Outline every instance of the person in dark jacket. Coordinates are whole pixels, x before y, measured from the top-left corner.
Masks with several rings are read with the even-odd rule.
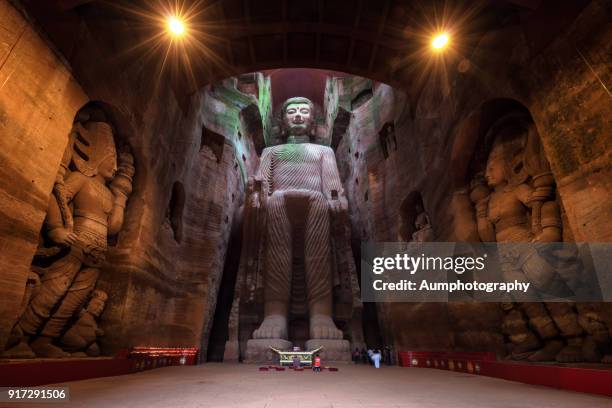
[[[369,360],[369,357],[367,352],[364,347],[363,349],[362,347],[361,354],[361,360],[362,364],[368,364]]]
[[[385,346],[384,348],[383,361],[385,365],[391,365],[391,350],[389,346]]]
[[[352,354],[352,360],[354,364],[358,364],[360,362],[361,358],[361,354],[358,348],[355,348],[354,352]]]

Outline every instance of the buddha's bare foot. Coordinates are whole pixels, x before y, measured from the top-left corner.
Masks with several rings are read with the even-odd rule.
[[[47,337],[39,337],[30,344],[31,348],[37,357],[57,358],[70,357],[70,354],[65,352],[60,348],[52,344],[52,339]]]
[[[287,319],[285,316],[277,315],[271,315],[264,318],[264,320],[258,329],[254,331],[253,336],[254,339],[287,339]]]
[[[582,347],[575,345],[568,345],[562,349],[556,357],[556,361],[564,363],[580,362],[585,361],[582,352]]]
[[[541,344],[538,338],[533,334],[533,333],[529,332],[524,336],[524,340],[520,343],[516,344],[512,350],[512,353],[518,355],[524,355],[522,354],[533,352],[541,348]]]
[[[331,317],[323,315],[315,315],[310,318],[310,335],[311,339],[342,339],[343,335],[341,331],[337,329]]]
[[[544,347],[536,351],[529,356],[528,360],[533,362],[554,361],[556,357],[563,348],[563,342],[559,340],[551,340],[546,343]]]
[[[7,350],[2,354],[2,357],[7,358],[35,358],[36,356],[32,350],[29,346],[25,341],[18,342],[18,344]]]
[[[527,352],[519,353],[515,353],[513,352],[510,356],[509,354],[508,359],[519,361],[530,359],[531,356],[535,354],[535,352],[531,351]]]
[[[594,363],[602,361],[603,356],[599,349],[597,345],[593,339],[589,337],[587,337],[584,342],[582,346],[582,354],[584,361],[588,362],[592,362]]]

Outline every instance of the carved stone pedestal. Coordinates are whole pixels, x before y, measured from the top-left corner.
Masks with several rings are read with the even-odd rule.
[[[268,363],[270,364],[279,362],[277,353],[271,350],[270,347],[283,351],[291,350],[292,346],[292,342],[282,339],[252,339],[247,341],[247,349],[245,363]]]
[[[313,350],[322,346],[324,348],[317,354],[319,354],[324,365],[329,362],[351,362],[351,357],[350,342],[346,340],[311,339],[306,342],[306,350]]]

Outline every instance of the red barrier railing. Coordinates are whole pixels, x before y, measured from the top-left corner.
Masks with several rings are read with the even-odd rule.
[[[603,395],[612,396],[612,369],[603,366],[598,368],[573,367],[508,361],[497,361],[495,353],[487,352],[443,352],[406,351],[398,353],[400,366],[407,367],[430,368],[455,371],[506,379],[531,384],[543,385],[557,388]]]
[[[477,374],[480,370],[480,362],[485,361],[496,361],[496,357],[495,353],[487,352],[436,352],[414,351],[398,352],[400,366],[408,367],[432,368],[473,373]]]
[[[193,365],[197,364],[198,348],[181,348],[159,347],[139,346],[132,349],[127,352],[127,357],[134,362],[134,371],[141,371],[166,366]]]

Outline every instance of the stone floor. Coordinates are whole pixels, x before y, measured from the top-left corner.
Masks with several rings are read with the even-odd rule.
[[[45,404],[41,407],[57,407],[61,406],[94,408],[103,407],[153,408],[158,407],[256,407],[260,408],[321,407],[347,408],[352,407],[384,408],[399,407],[454,407],[520,408],[527,407],[582,407],[587,408],[612,407],[612,399],[603,397],[524,384],[491,378],[431,369],[384,367],[378,370],[369,366],[342,365],[339,372],[259,372],[254,365],[211,363],[198,366],[162,368],[131,375],[93,379],[69,383],[71,398],[70,405]],[[18,407],[33,406],[29,404],[11,405]]]

